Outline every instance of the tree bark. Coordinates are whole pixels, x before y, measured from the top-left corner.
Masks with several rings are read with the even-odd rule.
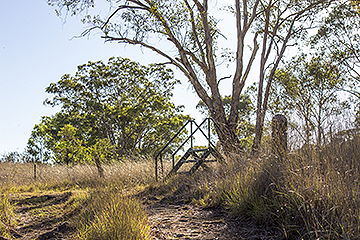
[[[244,153],[243,149],[242,148],[238,137],[236,133],[236,130],[237,122],[230,122],[221,116],[218,115],[214,112],[211,116],[215,123],[215,127],[221,146],[224,153],[227,157],[230,157],[234,155],[232,154],[240,154]]]
[[[99,177],[102,178],[104,177],[104,171],[101,165],[101,162],[99,157],[95,157],[95,161],[97,169],[98,169]]]

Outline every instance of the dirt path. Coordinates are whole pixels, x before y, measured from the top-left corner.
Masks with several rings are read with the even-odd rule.
[[[151,227],[151,235],[153,240],[178,239],[211,240],[213,239],[224,240],[246,239],[251,240],[265,239],[263,240],[278,239],[276,236],[276,231],[271,231],[267,229],[256,227],[254,225],[232,217],[226,212],[220,209],[204,209],[171,196],[167,196],[159,198],[153,196],[149,196],[144,200]],[[14,239],[34,240],[61,239],[71,239],[71,235],[74,230],[68,222],[74,212],[68,206],[69,200],[73,193],[71,192],[63,192],[65,193],[37,194],[28,195],[24,194],[12,195],[11,200],[15,207],[18,217],[18,226],[11,232]]]
[[[184,239],[207,240],[214,239],[223,240],[248,239],[246,240],[264,239],[268,240],[273,239],[277,239],[275,232],[267,229],[256,227],[252,224],[245,223],[239,219],[233,218],[223,211],[214,209],[204,209],[191,204],[187,204],[179,202],[171,203],[165,200],[153,198],[153,203],[148,205],[147,211],[149,215],[149,219],[151,223],[152,235],[153,239],[157,240],[170,239]]]
[[[71,192],[66,192],[64,193],[45,194],[27,195],[23,194],[13,195],[11,198],[18,216],[18,224],[16,228],[12,230],[11,234],[16,239],[42,240],[49,239],[65,239],[68,234],[72,230],[70,226],[67,222],[72,213],[66,209],[66,202],[68,201],[72,194]]]

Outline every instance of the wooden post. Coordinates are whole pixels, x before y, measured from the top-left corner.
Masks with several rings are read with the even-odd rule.
[[[34,160],[33,165],[33,174],[34,180],[36,180],[36,176],[37,178],[36,173],[36,163]]]
[[[191,144],[191,150],[193,147],[193,134],[192,136],[193,132],[193,122],[191,119],[190,126],[190,134],[191,140],[190,138]]]
[[[287,152],[287,120],[285,116],[280,114],[278,114],[273,117],[272,122],[272,153],[280,159],[282,159],[286,156]]]

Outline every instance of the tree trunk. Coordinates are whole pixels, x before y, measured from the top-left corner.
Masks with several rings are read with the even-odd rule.
[[[97,167],[100,178],[103,178],[104,176],[104,171],[101,165],[100,159],[99,157],[95,157],[95,159],[96,167]]]
[[[212,115],[212,119],[213,119],[215,123],[215,127],[222,149],[224,153],[227,157],[233,156],[233,154],[240,154],[244,153],[243,149],[242,148],[238,137],[236,133],[236,129],[237,123],[231,123],[226,120],[226,117],[225,119],[220,117],[214,113]]]
[[[252,148],[251,150],[251,154],[255,156],[259,153],[260,149],[262,135],[264,122],[265,112],[262,111],[262,112],[257,115],[255,129],[255,136],[253,142]]]

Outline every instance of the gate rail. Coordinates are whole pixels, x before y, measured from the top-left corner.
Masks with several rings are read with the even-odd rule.
[[[211,118],[205,118],[199,125],[194,121],[196,120],[190,120],[185,123],[175,134],[155,156],[155,176],[156,182],[158,179],[158,164],[159,160],[162,164],[163,158],[162,160],[163,154],[163,153],[174,140],[177,137],[181,134],[188,125],[190,125],[190,134],[171,155],[172,162],[172,166],[174,169],[175,163],[175,156],[190,139],[190,147],[192,150],[194,141],[193,136],[198,130],[202,133],[203,136],[207,139],[208,143],[208,147],[213,147],[215,150],[215,145],[212,143],[211,138],[211,128],[210,124],[212,121],[217,128],[217,123]],[[201,128],[206,122],[207,124],[207,135]],[[195,125],[195,130],[194,128]]]

